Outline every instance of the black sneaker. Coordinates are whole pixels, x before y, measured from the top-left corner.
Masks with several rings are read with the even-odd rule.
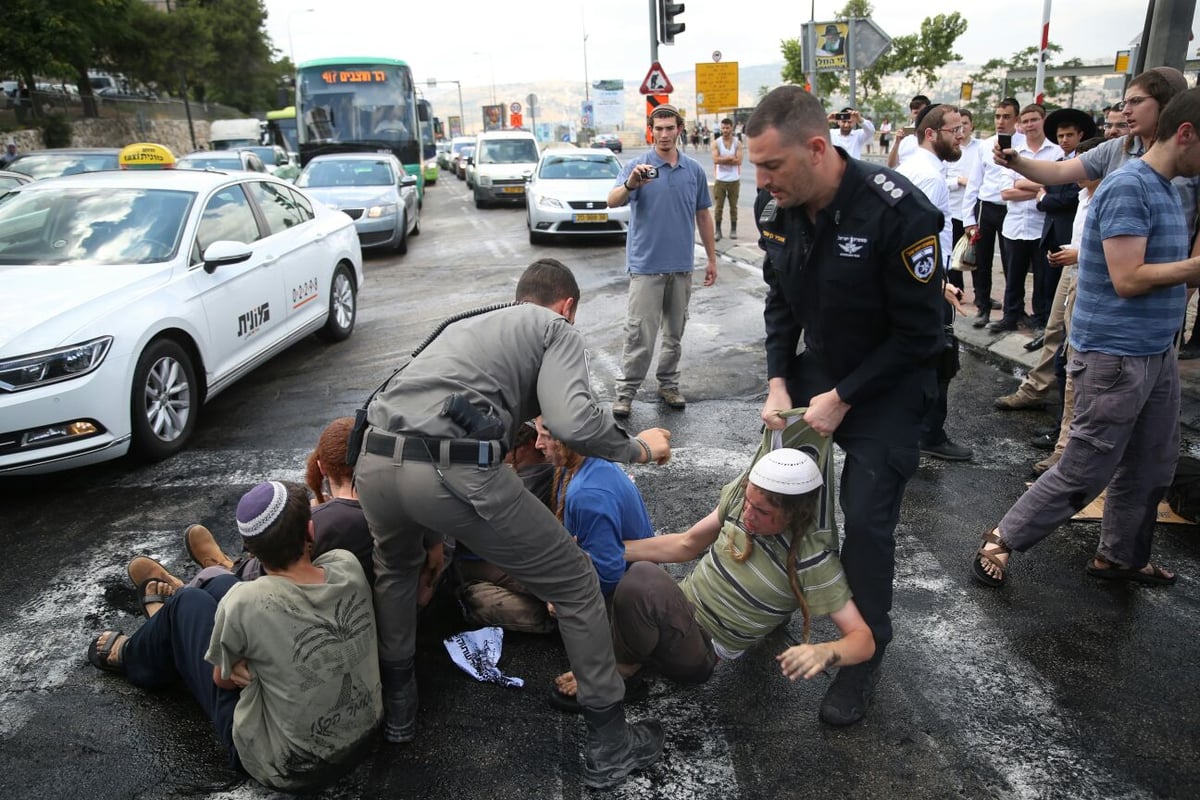
[[[990,309],[985,309],[981,308],[977,313],[975,318],[972,322],[973,328],[983,328],[989,324],[990,314]]]
[[[947,461],[969,461],[973,455],[973,450],[957,444],[947,439],[943,442],[935,445],[921,445],[920,450],[921,454]]]
[[[843,726],[854,724],[864,717],[870,705],[879,677],[881,660],[877,660],[873,657],[870,661],[852,666],[841,667],[822,700],[819,711],[820,719],[830,725]]]
[[[1058,439],[1058,431],[1056,430],[1053,435],[1047,434],[1035,436],[1028,440],[1029,445],[1037,449],[1044,450],[1054,450]]]

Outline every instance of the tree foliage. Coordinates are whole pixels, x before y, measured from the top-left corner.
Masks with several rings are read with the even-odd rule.
[[[967,20],[957,12],[924,18],[918,32],[894,37],[891,46],[870,68],[858,71],[856,78],[857,88],[861,95],[860,105],[868,106],[871,98],[881,92],[882,78],[900,72],[916,83],[918,92],[937,81],[939,70],[949,62],[961,59],[961,55],[954,51],[954,44],[967,28]],[[802,44],[799,39],[786,39],[781,42],[781,49],[784,60],[783,79],[791,83],[804,83],[806,79],[802,67]],[[839,92],[847,85],[846,73],[838,72],[818,73],[818,90],[823,97]],[[838,19],[869,18],[873,12],[873,7],[869,0],[847,0],[846,5],[835,14]]]
[[[193,98],[224,103],[246,110],[275,107],[278,83],[291,69],[290,61],[275,56],[265,32],[266,9],[261,0],[168,0],[165,10],[138,0],[5,0],[5,44],[0,50],[0,73],[16,74],[29,86],[42,79],[65,80],[77,86],[88,111],[95,112],[88,70],[123,74],[132,83],[179,95],[186,84]]]
[[[971,74],[969,78],[973,85],[972,99],[968,106],[975,115],[987,115],[1001,99],[1023,93],[1032,94],[1036,84],[1035,78],[1007,79],[1008,70],[1031,69],[1036,67],[1039,48],[1031,46],[1018,51],[1008,58],[995,58],[988,61],[976,72]],[[1058,80],[1048,77],[1043,87],[1047,97],[1057,97],[1061,91]],[[1062,51],[1060,45],[1048,43],[1047,66],[1054,56]]]

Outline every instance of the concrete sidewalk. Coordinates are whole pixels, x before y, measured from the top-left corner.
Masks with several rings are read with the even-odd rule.
[[[955,323],[956,335],[964,349],[995,363],[1022,373],[1036,365],[1040,351],[1028,352],[1023,346],[1033,338],[1033,334],[1023,329],[1005,334],[998,334],[974,328],[971,323],[972,317],[957,316]],[[1200,359],[1179,361],[1182,398],[1180,414],[1182,425],[1200,434]],[[715,245],[719,255],[737,262],[761,269],[763,254],[757,244],[757,228],[751,227],[737,240],[724,239]],[[1001,299],[1005,282],[998,254],[993,265],[993,299]],[[965,281],[964,305],[973,309],[972,279],[968,276]],[[1026,308],[1032,297],[1032,275],[1026,282]],[[1195,312],[1189,309],[1188,322],[1189,327]],[[991,318],[995,320],[999,319],[999,312],[994,311]]]

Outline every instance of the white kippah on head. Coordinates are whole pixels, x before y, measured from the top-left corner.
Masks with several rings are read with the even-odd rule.
[[[245,494],[239,502],[236,514],[239,532],[245,538],[252,538],[261,534],[281,516],[287,501],[287,489],[281,482],[271,481],[258,484]]]
[[[822,486],[822,477],[819,468],[812,458],[799,450],[788,448],[781,448],[769,452],[756,462],[750,471],[749,479],[757,488],[785,495],[798,495],[807,493]]]

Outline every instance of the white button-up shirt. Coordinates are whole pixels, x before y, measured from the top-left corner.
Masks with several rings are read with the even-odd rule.
[[[964,203],[966,186],[958,183],[959,176],[969,177],[981,155],[982,147],[979,140],[973,137],[961,144],[961,158],[957,161],[945,162],[946,181],[950,199],[951,218],[962,220],[965,215]]]
[[[976,206],[978,200],[995,203],[1003,203],[1000,193],[1003,189],[1011,187],[1018,176],[1014,171],[995,163],[992,154],[996,144],[996,135],[980,142],[979,158],[974,165],[964,192],[963,203],[963,226],[977,225]],[[1012,136],[1014,149],[1019,149],[1025,146],[1025,136],[1015,132]]]
[[[1016,201],[1007,201],[1008,209],[1003,223],[1002,234],[1006,239],[1023,240],[1035,240],[1041,238],[1044,225],[1045,213],[1037,209],[1036,197],[1028,200]],[[1062,148],[1046,139],[1036,151],[1032,150],[1027,142],[1023,142],[1017,149],[1020,157],[1046,161],[1057,161],[1063,157]],[[1010,170],[1006,170],[1015,176],[1014,182],[1021,177]]]
[[[839,127],[830,130],[831,141],[835,145],[841,147],[853,158],[860,159],[863,148],[867,142],[871,141],[875,134],[875,129],[870,120],[863,119],[861,128],[851,130],[850,134],[842,135]]]
[[[945,267],[952,253],[953,246],[950,198],[946,183],[943,162],[930,150],[918,146],[915,152],[897,167],[897,171],[911,181],[943,215],[943,227],[939,235],[942,260],[941,266]]]

